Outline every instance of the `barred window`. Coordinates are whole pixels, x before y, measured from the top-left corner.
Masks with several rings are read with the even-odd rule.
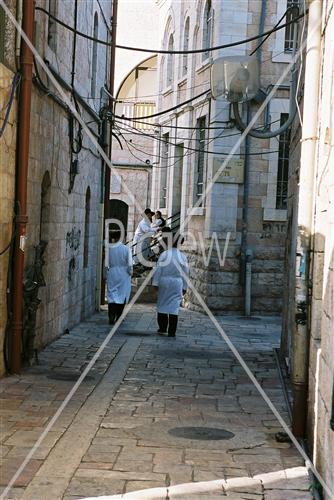
[[[197,120],[197,142],[196,140],[197,148],[196,166],[195,177],[195,203],[201,198],[203,194],[204,178],[205,144],[206,121],[206,117],[202,117]]]
[[[56,51],[57,41],[57,24],[55,20],[50,17],[48,19],[48,27],[47,42],[49,46],[54,52]],[[49,0],[49,13],[55,17],[57,17],[57,0]]]
[[[294,30],[297,29],[297,25],[298,24],[294,23],[293,24],[289,24],[285,29],[285,38],[284,51],[286,52],[290,52],[293,50],[294,36]],[[298,7],[299,5],[299,0],[287,0],[287,9],[291,8],[292,7]],[[296,14],[294,10],[292,10],[287,13],[286,20],[286,22],[290,22],[295,16]]]
[[[211,43],[212,20],[212,9],[211,0],[207,0],[204,11],[203,26],[203,43],[202,48],[205,49],[210,47]],[[204,60],[208,58],[210,54],[208,51],[202,53],[202,60]]]
[[[289,164],[290,136],[290,129],[288,129],[279,135],[279,146],[278,161],[277,174],[276,197],[276,209],[287,209],[288,182]],[[281,113],[280,123],[281,127],[287,120],[289,115],[286,113]]]
[[[172,85],[173,81],[173,70],[174,72],[173,65],[174,67],[173,60],[173,54],[169,53],[167,55],[166,80],[166,85],[167,87]],[[169,38],[168,47],[168,51],[170,51],[170,52],[174,50],[174,39],[172,33]]]
[[[92,52],[92,64],[91,85],[91,96],[94,97],[96,96],[97,71],[98,63],[98,44],[95,40],[93,43]],[[98,23],[99,21],[97,12],[95,12],[94,18],[93,37],[98,40],[98,34],[99,28]]]
[[[169,134],[167,133],[163,135],[162,148],[162,158],[160,164],[161,169],[160,170],[160,204],[159,202],[160,208],[166,208],[167,204],[167,184],[168,172],[169,150]]]
[[[188,51],[189,47],[189,32],[190,26],[189,28],[190,22],[189,17],[188,17],[185,24],[184,32],[183,47],[183,51]],[[186,76],[188,69],[188,54],[184,53],[183,56],[182,72],[182,76]]]

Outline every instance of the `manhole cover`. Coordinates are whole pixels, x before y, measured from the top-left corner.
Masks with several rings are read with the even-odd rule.
[[[167,432],[172,436],[182,438],[194,440],[227,440],[231,439],[235,436],[232,432],[222,429],[218,428],[202,427],[177,427],[172,429]]]
[[[165,349],[163,350],[152,350],[152,355],[162,356],[168,358],[176,358],[207,359],[220,359],[226,356],[226,353],[222,352],[218,352],[202,350],[194,350],[188,349],[170,350]]]
[[[152,335],[153,332],[148,331],[144,331],[128,330],[122,330],[121,333],[132,336],[148,336]]]
[[[55,373],[50,374],[46,377],[49,379],[63,381],[77,381],[80,375],[80,373],[59,373],[55,372]],[[94,380],[94,377],[87,375],[83,381],[87,381]]]

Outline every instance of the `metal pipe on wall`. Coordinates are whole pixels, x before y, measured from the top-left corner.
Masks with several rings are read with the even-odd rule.
[[[253,254],[252,250],[248,248],[248,219],[249,197],[249,178],[250,162],[249,157],[251,136],[248,133],[245,139],[245,152],[244,175],[243,211],[242,223],[241,246],[241,271],[242,283],[244,287],[244,316],[250,316],[251,312],[251,300],[252,260]],[[259,34],[264,32],[266,13],[266,0],[262,0],[259,24]],[[262,46],[256,51],[256,54],[259,64],[260,77],[261,75],[261,68]],[[251,115],[250,103],[247,103],[247,111],[246,122],[249,123]]]
[[[114,92],[115,70],[116,39],[117,31],[117,22],[118,0],[111,0],[112,8],[111,35],[110,63],[109,86],[109,108],[113,110],[114,104]],[[108,165],[105,165],[104,194],[104,220],[109,219],[109,207],[110,185],[110,169]],[[101,283],[101,304],[105,304],[105,279],[102,278]],[[109,146],[109,158],[111,161],[112,143],[112,123],[110,123]]]
[[[312,234],[314,203],[315,169],[317,135],[318,129],[318,108],[321,53],[321,30],[322,0],[313,0],[309,6],[309,11],[305,68],[305,78],[300,168],[299,173],[299,196],[297,222],[296,277],[295,288],[295,322],[292,343],[292,380],[294,396],[292,430],[297,437],[303,437],[305,432],[307,404],[309,345],[309,326],[308,315],[309,293],[310,249]]]
[[[33,55],[26,43],[22,39],[21,50],[21,84],[19,100],[19,106],[17,140],[18,144],[17,153],[16,184],[16,205],[19,209],[15,219],[16,233],[13,261],[13,308],[12,331],[11,354],[11,372],[20,374],[21,368],[22,340],[23,324],[23,289],[24,267],[24,256],[26,237],[26,228],[28,219],[27,214],[27,186],[29,155],[30,120],[31,108],[32,83],[33,63]],[[34,17],[34,0],[25,0],[23,3],[23,14],[22,27],[29,40],[33,41]]]

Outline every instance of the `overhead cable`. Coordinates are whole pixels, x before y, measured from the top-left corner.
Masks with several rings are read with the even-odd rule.
[[[188,51],[178,50],[169,51],[171,50],[150,49],[125,46],[116,44],[116,48],[125,50],[151,53],[168,54],[188,54],[212,52],[218,50],[232,47],[244,44],[262,38],[282,29],[296,22],[306,14],[302,13],[297,17],[292,20],[285,23],[259,35],[257,35],[238,41],[207,48],[187,50]],[[70,31],[74,32],[75,31],[77,35],[102,45],[111,46],[111,43],[91,36],[82,32],[75,30],[70,26],[62,21],[42,7],[36,5],[35,9],[44,13],[56,22]],[[288,12],[289,8],[284,15]]]

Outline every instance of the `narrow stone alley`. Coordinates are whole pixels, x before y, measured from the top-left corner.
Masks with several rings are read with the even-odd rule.
[[[281,429],[271,412],[215,330],[207,316],[185,310],[181,312],[177,339],[157,337],[153,305],[137,305],[129,314],[38,449],[5,499],[55,500],[60,499],[69,500],[106,495],[111,498],[156,499],[199,499],[227,497],[233,499],[310,499],[308,474],[302,459],[291,444],[275,442],[275,433]],[[104,310],[48,346],[39,356],[39,364],[25,370],[22,376],[11,376],[1,380],[1,488],[2,492],[74,384],[83,369],[108,333],[107,315]],[[265,317],[249,320],[228,315],[218,319],[270,398],[287,422],[288,415],[273,350],[279,343],[280,323],[278,318]]]

